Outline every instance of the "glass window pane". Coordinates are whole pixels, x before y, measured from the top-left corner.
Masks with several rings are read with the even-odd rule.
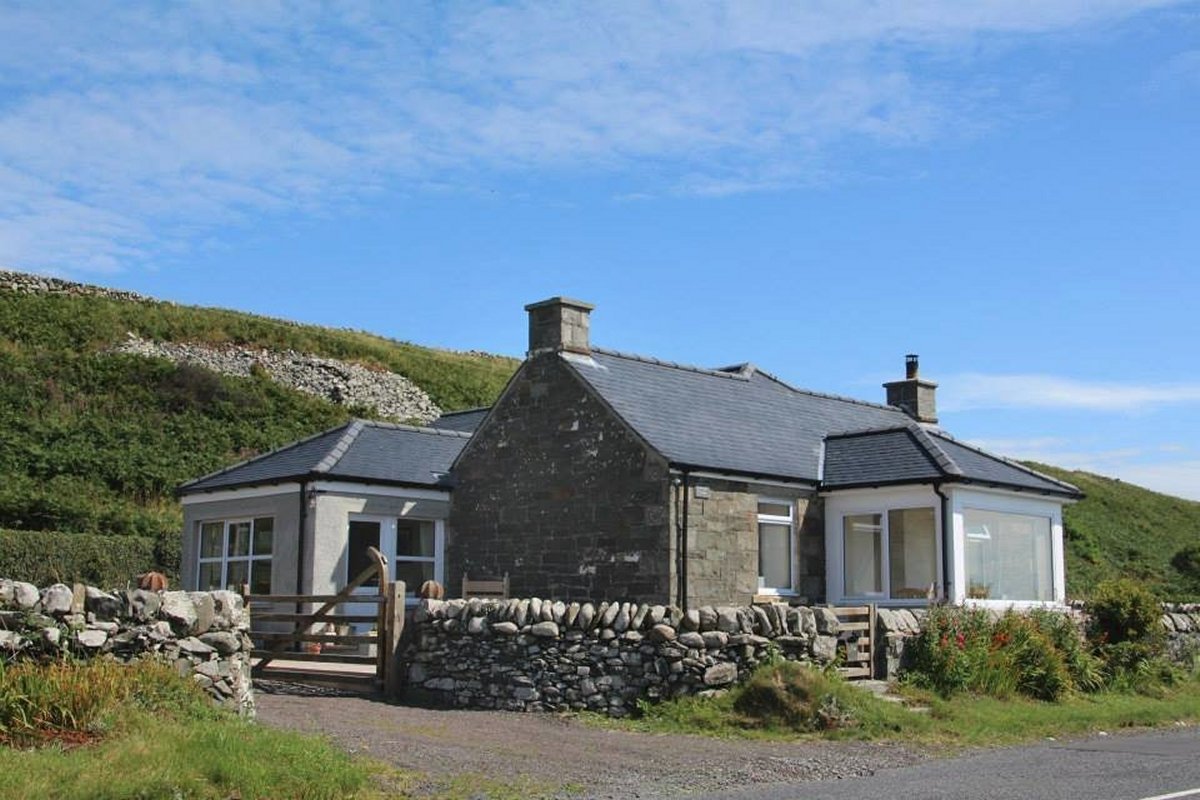
[[[249,554],[250,550],[250,544],[251,522],[239,522],[229,524],[228,543],[228,556],[245,556]]]
[[[761,587],[775,589],[792,589],[791,525],[768,523],[759,523],[759,574]]]
[[[222,557],[224,524],[220,522],[209,522],[201,524],[200,533],[200,558],[217,558]]]
[[[260,560],[254,560],[251,565],[251,578],[250,585],[252,594],[271,594],[271,568],[272,562],[268,559],[262,559]]]
[[[424,557],[431,558],[435,557],[435,547],[434,524],[429,521],[399,520],[397,524],[396,556]]]
[[[201,563],[199,568],[198,591],[211,591],[223,589],[221,575],[223,565],[219,562],[209,562],[205,563]]]
[[[856,596],[882,593],[882,516],[878,514],[844,516],[844,571],[845,595]]]
[[[349,524],[348,551],[348,568],[347,581],[353,580],[365,569],[374,563],[367,552],[368,547],[380,548],[381,523],[377,521],[351,520]],[[363,586],[378,586],[378,575],[374,575]]]
[[[964,509],[964,525],[967,531],[987,532],[987,536],[969,534],[966,539],[966,560],[967,596],[975,599],[1048,601],[1053,599],[1052,555],[1049,518],[972,509]]]
[[[892,598],[925,598],[937,576],[935,519],[933,507],[892,510],[888,512],[890,591]]]
[[[238,560],[228,562],[225,588],[235,591],[239,591],[243,585],[248,583],[248,562],[244,560]]]
[[[268,555],[272,554],[273,541],[273,518],[259,518],[254,521],[254,529],[253,552],[256,555]]]
[[[760,501],[758,504],[758,514],[763,515],[786,517],[791,517],[791,508],[790,504],[766,502]]]
[[[425,581],[434,579],[434,563],[430,561],[400,561],[395,564],[395,579],[405,582],[406,595],[413,597]]]

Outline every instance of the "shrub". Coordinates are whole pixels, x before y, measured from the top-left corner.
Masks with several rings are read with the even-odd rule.
[[[106,536],[83,534],[0,530],[0,576],[29,582],[41,586],[57,582],[81,582],[106,588],[126,586],[134,576],[157,567],[156,539],[132,536]]]
[[[1098,644],[1119,644],[1126,641],[1151,645],[1162,640],[1163,634],[1161,622],[1162,610],[1160,603],[1144,585],[1127,578],[1103,582],[1098,585],[1087,605],[1087,610],[1091,618],[1091,638]]]
[[[1091,619],[1089,634],[1096,654],[1102,662],[1105,680],[1110,687],[1118,690],[1147,692],[1177,681],[1178,672],[1165,658],[1165,632],[1161,624],[1162,608],[1158,601],[1144,585],[1128,578],[1100,583],[1087,606]]]
[[[948,696],[963,690],[1003,698],[1018,694],[1041,700],[1056,701],[1077,690],[1090,690],[1100,687],[1101,675],[1098,663],[1085,647],[1079,631],[1068,617],[1050,612],[1020,614],[1009,610],[997,620],[985,610],[953,607],[936,607],[931,609],[922,631],[906,648],[905,678],[912,683]]]
[[[1200,544],[1194,544],[1185,547],[1175,553],[1171,560],[1171,564],[1181,575],[1195,582],[1200,582]]]

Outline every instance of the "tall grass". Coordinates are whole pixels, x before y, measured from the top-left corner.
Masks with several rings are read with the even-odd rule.
[[[222,800],[233,797],[324,798],[374,797],[376,766],[356,761],[317,738],[263,728],[216,708],[205,694],[169,666],[147,661],[131,665],[100,661],[84,664],[65,661],[46,664],[23,663],[0,667],[0,797],[80,799],[105,798],[190,798]]]

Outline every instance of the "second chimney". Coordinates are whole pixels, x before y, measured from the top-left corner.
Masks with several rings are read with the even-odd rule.
[[[906,380],[890,382],[883,385],[887,393],[887,404],[899,408],[919,422],[925,424],[936,424],[937,418],[935,396],[937,386],[935,382],[924,380],[919,377],[919,360],[917,354],[909,354],[905,356]]]
[[[584,354],[590,353],[589,330],[590,312],[595,308],[592,304],[564,297],[555,297],[525,306],[529,320],[529,357],[544,353],[565,351]]]

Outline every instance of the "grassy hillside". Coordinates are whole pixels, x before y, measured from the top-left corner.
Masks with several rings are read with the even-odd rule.
[[[0,291],[0,528],[155,538],[158,565],[171,570],[177,558],[180,511],[170,494],[180,482],[344,421],[351,413],[366,414],[364,409],[348,409],[280,386],[265,378],[231,378],[186,365],[105,352],[132,332],[148,339],[224,343],[294,350],[386,368],[410,378],[446,410],[491,403],[516,365],[512,360],[434,350],[356,332],[302,326],[241,313],[149,302],[128,302],[93,296],[28,295]]]
[[[1030,464],[1033,468],[1074,484],[1086,493],[1086,499],[1066,509],[1064,517],[1069,595],[1073,597],[1084,596],[1101,580],[1118,577],[1130,577],[1146,583],[1162,596],[1173,599],[1200,598],[1200,573],[1186,574],[1171,562],[1182,549],[1200,545],[1200,503],[1165,495],[1115,479],[1038,464]]]

